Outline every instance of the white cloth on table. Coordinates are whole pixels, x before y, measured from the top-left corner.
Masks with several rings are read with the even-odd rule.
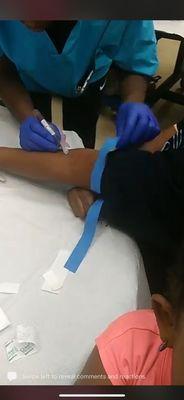
[[[173,34],[180,35],[178,36],[184,37],[184,20],[155,20],[154,23],[155,30],[157,30],[168,33]]]

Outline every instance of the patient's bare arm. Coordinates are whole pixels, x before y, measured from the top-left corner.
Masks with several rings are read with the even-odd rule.
[[[85,190],[90,188],[90,178],[95,162],[98,157],[98,151],[90,149],[79,149],[71,150],[67,156],[61,152],[55,153],[27,152],[21,149],[4,148],[0,148],[0,169],[10,173],[18,175],[22,177],[39,181],[49,181],[72,185],[83,189],[74,189],[69,192],[69,202],[75,215],[84,218],[90,206],[94,200],[94,194]],[[173,126],[163,131],[153,141],[143,144],[142,149],[152,152],[161,150],[166,141],[173,136],[176,131]]]
[[[21,149],[0,148],[0,170],[1,170],[27,178],[39,181],[49,181],[73,185],[86,189],[90,187],[90,178],[93,167],[98,155],[98,151],[89,149],[79,149],[71,150],[67,156],[61,152],[55,153],[27,152]]]
[[[162,131],[161,132],[156,138],[151,141],[145,143],[141,148],[141,149],[146,150],[152,153],[156,152],[157,151],[161,151],[164,145],[177,131],[177,130],[175,126],[172,126]]]
[[[61,152],[55,153],[27,152],[21,149],[3,148],[0,148],[0,169],[23,177],[40,181],[49,181],[69,184],[87,189],[90,187],[90,176],[96,160],[98,157],[98,151],[90,149],[79,149],[71,150],[67,156]],[[152,152],[160,150],[164,144],[175,132],[175,128],[173,127],[166,129],[152,141],[144,144],[142,148],[148,151]]]

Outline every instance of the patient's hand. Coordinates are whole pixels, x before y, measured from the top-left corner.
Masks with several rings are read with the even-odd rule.
[[[95,200],[95,196],[91,191],[84,189],[78,188],[74,188],[69,191],[68,192],[67,197],[68,195],[68,201],[75,216],[83,219],[85,218],[88,211],[90,207],[93,203]]]

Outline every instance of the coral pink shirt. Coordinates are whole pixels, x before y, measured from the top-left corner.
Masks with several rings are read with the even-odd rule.
[[[139,311],[131,312],[122,316],[113,322],[96,340],[97,345],[102,363],[110,381],[114,385],[171,385],[172,355],[172,349],[167,349],[159,353],[159,347],[162,342],[159,336],[159,332],[155,316],[153,310],[141,310]]]

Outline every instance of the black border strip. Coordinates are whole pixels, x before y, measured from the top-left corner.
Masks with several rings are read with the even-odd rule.
[[[141,386],[133,387],[116,386],[96,387],[92,386],[88,387],[82,386],[25,386],[0,386],[0,400],[31,400],[35,399],[44,400],[58,400],[63,398],[58,395],[61,394],[66,394],[71,395],[67,400],[76,400],[76,397],[72,397],[72,394],[77,394],[79,395],[78,399],[82,400],[89,399],[88,394],[107,394],[107,397],[103,397],[104,400],[109,400],[108,394],[114,394],[114,400],[117,399],[115,394],[125,394],[125,397],[121,397],[127,400],[180,400],[184,398],[184,387],[145,387]],[[86,397],[80,397],[80,394],[86,394]],[[94,399],[98,400],[98,396]]]
[[[174,20],[184,19],[184,2],[181,0],[106,0],[95,0],[91,1],[87,0],[41,0],[37,1],[33,0],[1,0],[0,5],[0,19],[82,19],[159,19],[176,19]]]

